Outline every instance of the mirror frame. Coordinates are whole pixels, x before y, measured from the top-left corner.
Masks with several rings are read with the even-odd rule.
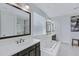
[[[3,39],[11,38],[23,36],[31,35],[31,13],[20,8],[16,6],[9,3],[4,3],[15,8],[20,10],[29,14],[29,30],[30,28],[29,32],[30,31],[28,34],[16,35],[12,36],[0,37],[0,40]]]

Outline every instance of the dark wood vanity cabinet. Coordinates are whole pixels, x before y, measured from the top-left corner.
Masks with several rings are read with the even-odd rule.
[[[53,35],[52,38],[52,40],[56,40],[56,35]]]
[[[36,44],[31,46],[31,47],[25,49],[13,55],[14,56],[40,56],[40,42]]]

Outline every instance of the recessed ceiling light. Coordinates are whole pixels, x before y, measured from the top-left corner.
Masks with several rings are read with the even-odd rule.
[[[26,5],[25,6],[21,6],[22,9],[26,11],[27,9],[27,12],[30,8],[30,6]]]
[[[29,9],[31,8],[27,5],[25,5],[26,10],[27,9]]]

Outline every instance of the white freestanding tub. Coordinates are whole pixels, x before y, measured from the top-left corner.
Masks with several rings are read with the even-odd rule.
[[[52,40],[52,35],[40,35],[38,36],[32,37],[40,40],[41,53],[41,56],[56,56],[60,47],[61,42]],[[55,34],[56,33],[52,34],[55,35]]]
[[[53,44],[49,47],[46,47],[41,49],[41,56],[56,56],[60,47],[60,44],[62,43],[55,41],[51,43]]]

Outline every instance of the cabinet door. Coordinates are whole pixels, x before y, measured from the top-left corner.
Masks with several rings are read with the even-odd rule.
[[[56,40],[56,35],[53,35],[52,38],[52,40]]]
[[[36,56],[40,56],[40,46],[39,46],[37,47],[36,48]]]
[[[22,55],[25,56],[29,56],[27,52],[26,54]]]
[[[36,49],[36,56],[40,56],[40,43],[37,43],[36,46],[35,51]]]
[[[33,49],[29,51],[29,56],[35,56],[35,49]]]
[[[25,49],[17,54],[19,54],[19,56],[28,56],[28,49]]]

